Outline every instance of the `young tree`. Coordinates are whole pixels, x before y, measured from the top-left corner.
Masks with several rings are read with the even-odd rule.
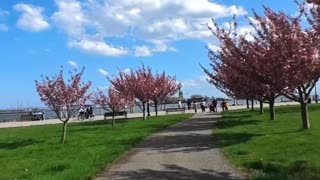
[[[300,103],[301,107],[301,114],[303,129],[310,129],[307,106],[307,102],[310,97],[311,92],[320,76],[320,65],[318,56],[319,42],[320,44],[318,33],[316,29],[304,29],[301,25],[301,14],[295,17],[290,17],[282,12],[276,13],[270,9],[265,7],[264,17],[259,16],[256,12],[254,16],[257,23],[250,23],[255,28],[256,32],[255,40],[265,47],[266,51],[266,57],[270,58],[263,64],[264,68],[268,68],[273,75],[273,78],[270,77],[268,71],[260,71],[255,75],[271,86],[276,88],[281,94],[292,100]]]
[[[264,7],[264,15],[260,16],[254,11],[254,20],[249,23],[256,32],[251,34],[253,38],[253,42],[245,41],[245,38],[238,38],[236,33],[225,35],[227,31],[219,28],[212,32],[217,32],[219,40],[223,42],[222,57],[229,60],[223,66],[227,65],[232,69],[236,69],[239,73],[246,74],[246,77],[257,83],[262,83],[272,90],[273,93],[281,94],[292,100],[299,102],[301,106],[301,113],[303,128],[306,129],[310,128],[308,115],[307,104],[311,92],[319,78],[320,73],[319,52],[319,34],[320,11],[318,7],[314,7],[311,11],[311,18],[307,16],[307,19],[311,26],[310,30],[301,26],[301,17],[305,10],[301,7],[299,15],[292,17],[282,12],[278,13],[274,12],[270,8]],[[246,61],[250,62],[251,66],[247,66],[247,70],[243,69],[241,64]],[[237,58],[238,64],[233,61],[229,61]],[[248,57],[246,52],[251,52]],[[270,104],[271,109],[274,106]],[[236,30],[230,32],[237,32]],[[234,26],[236,28],[236,22]],[[271,100],[270,102],[275,103]]]
[[[181,87],[181,84],[177,82],[175,78],[165,74],[165,72],[161,73],[163,74],[157,74],[153,79],[153,91],[151,96],[151,100],[154,102],[155,106],[156,117],[157,115],[158,117],[158,104],[163,102],[164,99],[168,97],[170,97],[177,93]]]
[[[136,102],[142,110],[143,112],[143,119],[146,120],[146,104],[151,98],[152,97],[153,77],[151,70],[151,68],[145,68],[144,65],[142,67],[135,70],[131,70],[130,73],[127,73],[119,72],[119,77],[109,78],[108,78],[113,87],[122,94],[127,97],[131,97],[136,100]]]
[[[91,86],[91,82],[86,83],[82,82],[82,76],[84,72],[84,68],[79,72],[76,70],[70,72],[70,79],[65,80],[63,70],[61,67],[60,73],[52,77],[48,77],[46,76],[42,78],[42,81],[35,81],[36,89],[40,96],[42,102],[52,110],[56,113],[57,117],[63,122],[63,128],[62,132],[61,143],[65,143],[66,138],[66,134],[67,124],[70,119],[77,111],[79,107],[85,104],[90,97],[90,95],[86,95],[88,90]]]
[[[259,61],[264,58],[263,54],[256,53],[257,47],[254,42],[248,41],[245,35],[239,35],[237,32],[237,25],[235,20],[233,25],[234,29],[230,29],[228,30],[220,28],[216,23],[214,28],[208,27],[220,41],[221,47],[219,51],[215,52],[209,49],[209,59],[213,62],[209,65],[212,67],[212,72],[202,66],[202,68],[209,78],[209,82],[216,86],[220,90],[230,97],[245,99],[247,99],[247,105],[249,109],[249,98],[252,102],[254,98],[260,102],[260,114],[263,114],[263,102],[268,100],[270,107],[270,119],[275,120],[274,111],[274,100],[278,95],[276,94],[274,89],[260,81],[254,74],[258,71]],[[252,111],[253,109],[253,102],[252,104]]]
[[[108,79],[114,88],[126,97],[128,97],[132,99],[136,99],[136,102],[143,111],[143,119],[146,120],[146,107],[151,99],[155,103],[156,115],[158,114],[158,103],[161,103],[165,98],[173,95],[181,88],[181,84],[177,83],[175,77],[167,76],[164,72],[161,74],[154,75],[150,67],[146,67],[143,65],[136,70],[132,70],[128,73],[124,73],[119,70],[119,77],[108,78]]]
[[[101,106],[104,108],[105,108],[112,113],[112,126],[114,129],[115,125],[115,115],[127,107],[132,105],[133,100],[127,97],[123,96],[120,92],[116,91],[113,87],[110,87],[108,90],[108,94],[105,94],[104,91],[100,90],[99,89],[96,93],[95,91],[92,101],[96,104]]]

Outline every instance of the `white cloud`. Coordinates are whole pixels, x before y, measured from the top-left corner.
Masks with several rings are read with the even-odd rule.
[[[185,80],[180,83],[182,83],[182,87],[185,88],[189,88],[192,87],[190,88],[199,87],[201,84],[199,80],[198,80]]]
[[[75,0],[55,0],[59,10],[53,14],[52,18],[56,25],[63,30],[70,36],[76,38],[80,36],[84,33],[85,17],[80,2],[79,2]]]
[[[221,48],[217,46],[210,43],[208,43],[207,46],[208,49],[215,52],[221,49]]]
[[[127,68],[122,71],[123,72],[127,74],[130,73],[131,69],[129,68]]]
[[[199,78],[200,82],[207,82],[207,79],[210,78],[206,75],[200,76],[200,80]]]
[[[152,40],[154,41],[149,41],[151,42],[155,45],[154,46],[152,49],[153,52],[164,52],[171,51],[175,52],[178,51],[174,48],[169,46],[167,42],[159,40]]]
[[[208,76],[207,75],[203,75],[196,79],[187,80],[181,81],[183,88],[203,88],[203,87],[208,85],[209,83],[207,81]]]
[[[98,72],[103,76],[107,76],[108,74],[108,72],[102,69],[98,69]]]
[[[128,51],[121,47],[117,48],[107,44],[103,41],[97,40],[92,40],[84,39],[82,40],[77,41],[75,40],[68,43],[69,47],[78,49],[86,53],[92,54],[96,54],[106,56],[120,56],[128,54]]]
[[[237,29],[237,33],[238,35],[242,35],[245,36],[246,39],[250,41],[254,40],[254,37],[251,35],[256,33],[255,29],[250,25],[244,25],[240,26],[238,25]],[[227,30],[232,29],[234,28],[234,24],[233,23],[225,22],[224,24],[223,22],[222,28],[226,29]],[[255,24],[258,25],[258,21],[256,21],[253,17],[249,17],[249,21],[250,21]]]
[[[134,55],[137,57],[144,57],[151,56],[152,54],[150,48],[146,46],[137,46],[135,49]]]
[[[175,49],[169,46],[169,43],[181,40],[190,39],[199,39],[207,42],[209,38],[213,38],[212,34],[204,24],[211,22],[211,18],[215,18],[232,17],[234,13],[239,16],[248,14],[242,7],[232,6],[227,6],[206,0],[148,0],[136,0],[132,1],[124,0],[110,0],[106,1],[96,0],[89,0],[85,2],[74,0],[55,0],[58,10],[53,14],[52,18],[56,25],[66,33],[72,41],[80,41],[84,39],[103,39],[108,41],[108,38],[130,38],[147,43],[136,48],[134,47],[128,47],[128,49],[135,49],[134,54],[140,56],[150,56],[154,52],[158,52],[175,51]],[[96,54],[106,55],[110,53],[97,53]],[[146,46],[151,42],[154,46]],[[128,53],[120,53],[122,56]]]
[[[177,50],[169,45],[167,42],[160,40],[153,40],[149,42],[153,44],[152,46],[139,46],[135,47],[134,54],[137,57],[145,57],[150,56],[155,52],[167,52],[169,51],[176,52]]]
[[[240,26],[238,30],[239,32],[239,34],[244,35],[245,35],[245,37],[247,40],[252,41],[254,40],[254,36],[253,38],[252,34],[255,33],[255,29],[251,26]]]
[[[74,68],[78,67],[77,66],[77,63],[73,61],[68,61],[68,64]]]
[[[20,3],[22,4],[16,4],[14,7],[15,10],[20,12],[22,13],[18,20],[17,25],[18,27],[24,30],[35,32],[41,31],[49,28],[49,24],[45,19],[42,14],[43,10],[43,8],[41,7]]]
[[[8,26],[4,24],[0,24],[0,31],[6,32],[7,30],[8,32]]]

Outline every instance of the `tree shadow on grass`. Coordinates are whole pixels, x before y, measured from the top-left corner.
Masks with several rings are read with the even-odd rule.
[[[278,132],[267,133],[269,134],[276,135],[280,135],[294,133],[300,132],[304,132],[305,130],[301,128],[301,129],[294,130],[290,131]]]
[[[236,180],[245,179],[243,178],[236,177],[231,174],[227,172],[220,172],[209,169],[194,170],[179,166],[176,165],[164,164],[161,165],[165,168],[162,170],[147,169],[143,169],[128,171],[118,171],[112,172],[112,176],[115,178],[119,177],[120,179],[125,180],[135,180],[148,179],[169,180],[167,179],[174,180],[197,180],[195,179],[202,180]],[[98,179],[110,178],[109,174],[102,174],[102,176]]]
[[[249,125],[256,125],[260,123],[262,121],[256,120],[243,120],[240,119],[236,120],[221,120],[216,122],[215,125],[216,128],[221,129],[231,128],[236,126]]]
[[[231,113],[235,115],[240,114],[248,113],[252,112],[251,109],[242,109],[238,110],[235,110],[225,111],[222,113],[229,113],[227,114]]]
[[[244,114],[242,115],[225,115],[221,118],[224,119],[240,119],[249,118],[253,116],[248,114]]]
[[[107,120],[101,120],[93,121],[81,122],[74,125],[75,126],[99,126],[109,124],[113,123],[112,122],[111,118],[109,121],[109,119]],[[117,119],[115,120],[116,124],[121,124],[129,122],[129,119],[125,119],[126,118],[122,119]]]
[[[225,132],[221,133],[214,133],[214,137],[218,142],[218,147],[224,147],[238,144],[245,143],[249,141],[253,138],[255,137],[264,136],[264,134],[259,134],[241,133],[232,133]]]
[[[35,144],[43,142],[44,141],[39,141],[31,139],[22,139],[24,140],[20,140],[12,142],[8,142],[0,143],[0,149],[13,150],[19,148],[24,147]]]

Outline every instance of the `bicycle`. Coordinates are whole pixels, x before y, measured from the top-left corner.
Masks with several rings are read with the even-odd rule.
[[[83,120],[86,119],[85,114],[84,112],[79,112],[77,116],[78,121],[79,120]]]

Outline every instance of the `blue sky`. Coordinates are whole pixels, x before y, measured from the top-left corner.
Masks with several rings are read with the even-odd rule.
[[[43,1],[35,0],[5,0],[0,2],[0,55],[1,59],[0,74],[2,86],[0,92],[0,108],[16,108],[18,102],[24,106],[42,106],[34,85],[34,80],[38,80],[42,74],[51,75],[57,73],[61,65],[67,70],[77,67],[86,66],[84,78],[93,82],[93,89],[109,86],[104,74],[111,76],[117,72],[117,68],[123,71],[136,67],[143,63],[153,68],[154,71],[165,71],[171,75],[175,75],[178,81],[183,83],[183,91],[185,95],[200,94],[211,96],[225,96],[206,82],[204,74],[200,68],[199,63],[207,66],[209,62],[205,46],[209,45],[214,48],[218,45],[215,39],[202,24],[209,23],[211,18],[215,18],[222,26],[235,14],[241,17],[246,14],[251,15],[252,7],[261,13],[261,5],[264,4],[276,10],[281,10],[294,14],[297,10],[292,0],[227,0],[178,0],[174,1],[166,0],[137,0],[133,1],[123,0],[50,0]],[[241,20],[240,25],[243,30],[251,31],[245,21]]]

